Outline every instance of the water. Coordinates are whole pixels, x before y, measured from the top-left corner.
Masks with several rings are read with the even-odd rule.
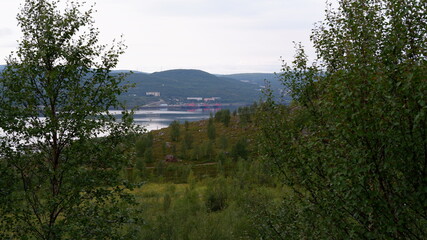
[[[193,121],[197,121],[210,118],[210,114],[214,115],[218,111],[222,109],[218,108],[206,108],[184,109],[178,109],[157,108],[159,109],[139,110],[134,112],[134,122],[139,125],[143,126],[149,131],[155,130],[163,128],[168,127],[171,122],[175,120],[180,121],[178,122],[183,123],[186,121],[192,122]],[[235,107],[227,107],[230,111],[234,111]],[[114,112],[111,113],[119,115],[122,113],[120,111]]]
[[[168,127],[171,122],[175,120],[180,121],[178,122],[183,123],[186,121],[192,122],[193,121],[197,121],[209,118],[211,114],[214,115],[218,111],[222,108],[207,108],[183,109],[177,109],[157,108],[159,109],[139,110],[134,112],[134,123],[145,127],[148,131],[157,130],[163,128]],[[113,110],[109,113],[117,115],[119,119],[123,111],[117,110]],[[238,107],[233,107],[221,107],[224,109],[228,109],[232,112]],[[6,134],[0,127],[0,137],[4,137]],[[40,118],[43,122],[45,118],[41,117]],[[101,135],[108,134],[106,133]]]

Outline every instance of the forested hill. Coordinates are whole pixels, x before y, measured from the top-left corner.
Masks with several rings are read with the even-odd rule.
[[[260,99],[261,95],[261,90],[265,85],[264,80],[270,81],[274,90],[280,89],[280,85],[275,74],[271,73],[248,73],[224,75],[215,75],[200,70],[188,69],[177,69],[151,73],[135,72],[127,76],[126,80],[135,86],[119,98],[129,107],[140,106],[156,102],[172,104],[186,102],[188,97],[210,98],[215,97],[220,98],[216,102],[225,103],[251,103]],[[113,70],[112,74],[128,73],[128,70]],[[159,92],[161,96],[147,96],[147,92]],[[0,71],[4,69],[5,65],[0,65]]]
[[[278,75],[274,73],[241,73],[237,74],[219,75],[216,75],[220,77],[225,77],[235,79],[240,81],[245,82],[251,83],[259,85],[265,85],[265,81],[267,80],[272,86],[272,87],[276,89],[282,87],[280,83]]]
[[[231,78],[223,76],[218,76],[199,70],[186,70],[182,69],[178,70],[172,70],[157,72],[150,74],[136,72],[127,77],[128,82],[135,84],[135,87],[129,90],[125,99],[132,106],[134,101],[147,103],[155,100],[155,98],[146,96],[146,92],[160,92],[160,97],[156,99],[161,99],[169,103],[184,101],[189,97],[201,97],[206,98],[215,97],[219,97],[221,103],[250,103],[259,100],[261,85],[254,82],[244,82]]]

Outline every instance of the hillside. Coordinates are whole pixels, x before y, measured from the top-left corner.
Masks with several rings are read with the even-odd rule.
[[[198,239],[205,240],[222,239],[226,240],[239,239],[259,239],[257,230],[252,223],[254,219],[260,218],[258,212],[276,210],[278,204],[289,192],[289,188],[278,182],[262,162],[258,160],[256,148],[257,127],[254,122],[250,122],[241,115],[232,116],[227,126],[220,121],[214,121],[217,136],[212,140],[208,135],[209,120],[188,123],[179,125],[180,135],[176,141],[171,141],[172,126],[136,137],[136,150],[133,155],[135,162],[124,171],[124,175],[128,181],[137,183],[144,182],[143,186],[134,188],[131,192],[142,208],[141,214],[144,220],[144,225],[134,224],[139,231],[138,239]],[[166,157],[172,155],[177,157],[175,161],[169,161],[174,158]]]
[[[135,100],[145,103],[156,101],[161,99],[170,104],[185,102],[188,97],[201,97],[206,98],[215,97],[219,97],[221,103],[250,103],[259,99],[260,85],[241,82],[231,78],[217,76],[198,70],[167,70],[169,71],[157,72],[151,74],[139,73],[135,73],[128,76],[127,79],[130,83],[136,84],[134,88],[130,89],[127,95],[124,99],[135,103]],[[160,92],[160,97],[146,97],[146,92]]]
[[[221,77],[225,77],[238,80],[242,82],[245,82],[260,85],[265,85],[265,80],[269,81],[274,87],[279,88],[281,87],[280,83],[276,74],[274,73],[240,73],[238,74],[216,75]]]
[[[169,127],[152,131],[137,138],[135,148],[135,158],[134,166],[138,165],[138,161],[144,163],[143,165],[154,171],[160,163],[174,166],[181,165],[191,167],[195,175],[200,177],[205,174],[212,176],[216,175],[218,168],[218,160],[225,164],[226,159],[229,163],[227,169],[231,171],[233,167],[231,162],[236,161],[240,158],[246,160],[256,157],[256,147],[255,140],[257,133],[257,128],[254,122],[253,108],[247,107],[243,107],[236,111],[241,115],[231,115],[228,110],[222,110],[216,113],[214,118],[192,122],[183,123],[176,125],[170,124]],[[176,174],[166,173],[162,177],[177,183],[187,180],[187,175],[177,178]],[[226,125],[221,118],[226,112],[230,115],[229,121]],[[213,137],[209,135],[209,128],[210,120],[215,133]],[[167,156],[174,156],[177,161],[168,162]]]
[[[264,85],[264,80],[270,81],[273,88],[279,94],[280,85],[275,74],[263,73],[250,73],[223,75],[214,75],[200,70],[188,69],[177,69],[152,73],[136,72],[129,74],[126,79],[128,83],[135,85],[128,92],[120,96],[120,100],[130,107],[141,106],[149,104],[181,104],[191,102],[187,100],[188,97],[209,98],[216,97],[215,102],[224,103],[238,103],[247,104],[259,100],[261,95],[261,90]],[[113,70],[112,74],[128,73],[131,71],[125,70]],[[146,92],[158,92],[161,96],[147,96]],[[0,71],[5,67],[0,65]]]
[[[270,85],[271,87],[274,91],[274,95],[276,96],[276,100],[279,100],[284,88],[280,80],[280,73],[276,74],[277,73],[238,73],[240,74],[218,75],[219,76],[220,76],[238,80],[245,83],[255,84],[259,86],[261,87],[259,88],[264,88],[266,84],[266,80]],[[286,96],[285,98],[284,96],[285,102],[288,102],[292,99],[288,96]]]

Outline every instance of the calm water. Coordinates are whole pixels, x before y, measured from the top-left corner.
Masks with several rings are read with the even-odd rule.
[[[155,130],[163,128],[168,127],[172,121],[176,120],[182,123],[186,121],[197,121],[210,118],[210,114],[214,114],[222,108],[211,108],[213,109],[203,108],[181,110],[162,108],[157,109],[139,110],[134,112],[134,121],[135,123],[145,127],[148,131]],[[121,111],[117,110],[113,110],[109,112],[117,116],[121,115]],[[233,107],[226,107],[221,109],[229,109],[232,113],[237,107]],[[6,135],[0,127],[0,137]],[[45,120],[41,117],[40,119]]]
[[[140,110],[134,112],[134,119],[135,123],[145,127],[148,131],[155,130],[167,127],[172,121],[176,120],[182,123],[186,121],[197,121],[209,118],[211,113],[214,115],[217,111],[222,110],[219,108],[211,109],[203,108],[180,110],[163,108],[159,109]],[[227,107],[232,113],[237,107]],[[120,114],[120,112],[117,113]]]

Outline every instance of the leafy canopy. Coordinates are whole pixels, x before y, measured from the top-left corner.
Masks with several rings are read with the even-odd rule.
[[[128,88],[122,84],[124,75],[110,75],[110,70],[117,65],[119,55],[123,53],[125,47],[122,42],[115,42],[109,47],[98,43],[99,32],[93,25],[92,8],[83,11],[84,6],[75,2],[68,2],[65,10],[59,7],[60,1],[51,0],[26,0],[17,17],[23,36],[19,43],[19,49],[7,58],[7,65],[1,75],[0,82],[0,128],[6,133],[1,136],[1,155],[0,164],[2,175],[8,185],[0,185],[1,194],[0,215],[0,238],[58,239],[62,238],[77,239],[115,239],[121,237],[123,224],[131,220],[128,212],[117,207],[119,202],[130,203],[132,199],[124,192],[126,185],[119,177],[119,171],[126,163],[126,135],[134,130],[131,124],[131,115],[126,112],[120,124],[116,122],[114,116],[108,113],[108,109],[120,107],[116,97]]]
[[[318,54],[317,60],[310,66],[303,47],[297,45],[297,53],[292,66],[284,65],[282,79],[284,85],[292,92],[294,103],[289,106],[275,104],[272,97],[268,98],[260,117],[264,152],[266,158],[281,176],[283,181],[294,189],[294,194],[285,199],[281,210],[267,217],[273,223],[268,226],[268,233],[276,237],[302,239],[425,239],[427,235],[427,188],[427,117],[426,113],[427,75],[427,6],[425,0],[371,0],[365,1],[341,0],[337,9],[328,5],[325,20],[314,29],[311,37]]]

